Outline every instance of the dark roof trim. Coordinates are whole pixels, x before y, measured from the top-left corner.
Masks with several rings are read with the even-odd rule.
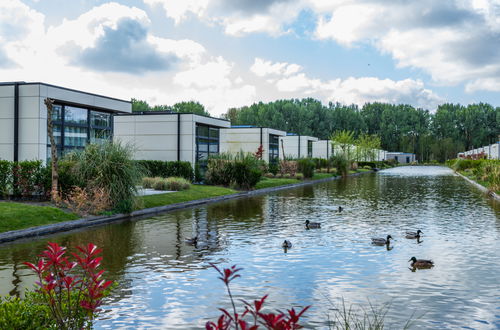
[[[122,102],[130,103],[131,105],[131,100],[125,100],[111,97],[103,95],[92,93],[87,92],[69,88],[64,87],[45,83],[41,82],[28,82],[20,81],[18,82],[0,82],[0,86],[6,86],[18,84],[19,85],[42,85],[46,86],[65,90],[84,94],[93,96],[102,97],[104,98]]]
[[[88,109],[91,110],[97,110],[113,114],[113,115],[117,115],[117,113],[121,113],[123,111],[121,110],[117,110],[106,108],[91,105],[78,103],[57,99],[52,99],[54,100],[54,104],[71,106]]]
[[[227,127],[227,129],[244,129],[251,128],[256,129],[254,128],[261,129],[259,128],[266,129],[270,129],[284,132],[286,132],[282,130],[269,127],[255,126],[244,127],[234,126],[229,126],[231,127]]]
[[[181,113],[170,111],[144,111],[140,112],[136,111],[134,113],[134,111],[131,113],[122,113],[117,115],[120,116],[128,116],[149,115],[178,115],[176,114],[185,115],[194,115],[207,118],[230,122],[230,121],[225,119],[204,115],[192,113],[188,113],[182,112]]]

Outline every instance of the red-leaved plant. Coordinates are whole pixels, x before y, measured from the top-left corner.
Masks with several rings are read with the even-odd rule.
[[[102,279],[104,270],[97,270],[103,258],[98,256],[103,251],[91,243],[84,247],[77,247],[79,253],[71,253],[72,261],[66,255],[66,248],[56,243],[48,242],[47,250],[43,251],[36,265],[28,262],[23,263],[30,267],[38,276],[39,292],[49,307],[53,317],[59,329],[80,329],[84,327],[90,327],[93,319],[108,289],[113,282]]]
[[[219,279],[223,281],[226,287],[233,309],[232,313],[220,307],[222,313],[216,322],[208,321],[205,326],[207,330],[227,330],[231,329],[242,330],[256,330],[262,325],[265,329],[280,330],[291,330],[303,328],[299,323],[300,318],[311,306],[307,306],[297,313],[294,308],[290,309],[285,313],[278,311],[275,313],[265,313],[262,311],[267,295],[258,300],[254,300],[253,304],[243,301],[245,308],[241,314],[238,314],[236,308],[233,296],[230,289],[230,282],[240,276],[238,273],[241,269],[234,265],[229,268],[224,268],[221,270],[214,264],[210,263],[211,266],[215,268],[220,275]],[[243,319],[248,316],[252,316],[254,320],[250,323]]]

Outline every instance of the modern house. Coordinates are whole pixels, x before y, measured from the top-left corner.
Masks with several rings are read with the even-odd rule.
[[[220,129],[230,127],[230,122],[226,120],[189,113],[155,112],[153,111],[114,115],[114,139],[133,144],[136,149],[135,158],[143,160],[184,161],[189,161],[193,166],[197,163],[204,167],[209,156],[220,153],[221,136]]]
[[[280,137],[280,148],[283,147],[284,151],[284,157],[288,157],[296,159],[301,158],[313,157],[313,143],[319,140],[318,138],[309,136],[293,134],[294,133],[288,133],[286,136]]]
[[[236,153],[240,151],[254,153],[258,150],[259,146],[263,146],[263,152],[262,159],[269,163],[276,162],[282,158],[279,141],[280,137],[286,136],[286,132],[270,128],[247,126],[233,126],[229,128],[224,128],[220,130],[221,142],[221,152]]]
[[[129,101],[99,95],[38,82],[5,82],[0,84],[0,159],[13,161],[32,160],[41,160],[46,161],[50,156],[50,144],[47,133],[47,110],[43,100],[50,98],[54,100],[53,115],[54,132],[58,151],[60,155],[76,149],[83,148],[87,143],[112,138],[114,130],[112,116],[117,113],[130,113],[132,109]]]
[[[458,157],[465,158],[470,158],[477,159],[475,158],[485,157],[488,159],[500,159],[500,139],[498,142],[479,148],[474,149],[463,152],[458,154]]]
[[[412,153],[394,152],[386,152],[386,156],[385,160],[393,159],[398,163],[404,164],[408,164],[414,162],[416,162],[416,155]]]
[[[313,150],[312,151],[312,157],[315,158],[328,159],[333,156],[334,152],[333,144],[332,144],[331,140],[320,140],[312,142],[312,146]]]

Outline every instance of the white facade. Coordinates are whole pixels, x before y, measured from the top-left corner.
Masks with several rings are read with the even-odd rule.
[[[126,101],[42,83],[12,82],[14,83],[0,83],[0,159],[13,161],[32,160],[47,160],[47,111],[44,102],[44,98],[54,99],[55,103],[64,106],[72,106],[79,109],[92,110],[108,113],[124,113],[131,112],[131,103]],[[17,131],[15,128],[17,122]]]
[[[284,152],[284,158],[292,158],[294,159],[301,158],[313,157],[313,143],[319,140],[318,138],[309,136],[297,135],[288,135],[286,136],[280,137],[280,150],[283,146]]]
[[[498,143],[490,144],[490,145],[479,148],[478,148],[461,153],[460,152],[458,156],[459,158],[461,154],[465,157],[473,157],[482,153],[483,152],[489,160],[490,159],[500,159],[500,141],[496,142]]]
[[[230,128],[225,128],[220,130],[221,144],[221,152],[236,153],[241,151],[251,153],[255,153],[261,144],[263,147],[263,160],[269,162],[271,153],[271,158],[276,156],[282,159],[281,148],[279,144],[279,137],[286,136],[286,132],[279,130],[269,128],[257,127],[232,127]],[[274,136],[275,140],[272,140],[272,136]]]
[[[315,158],[328,159],[333,156],[333,151],[331,140],[319,140],[314,142],[313,143],[313,150],[312,157]]]
[[[215,118],[186,113],[162,113],[148,112],[126,115],[122,115],[114,116],[114,139],[133,144],[136,149],[135,158],[140,160],[183,161],[189,161],[193,166],[196,162],[197,156],[196,130],[198,126],[212,127],[216,129],[230,127],[229,121]],[[211,153],[218,153],[220,146],[220,137],[218,134],[217,151],[212,149]],[[211,146],[206,145],[209,148],[215,148],[215,143]]]
[[[416,157],[415,154],[411,153],[395,152],[387,152],[386,155],[386,160],[393,159],[395,159],[397,163],[406,164],[411,163],[416,161]]]

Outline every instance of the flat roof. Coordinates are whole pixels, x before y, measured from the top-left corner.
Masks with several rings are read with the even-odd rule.
[[[19,81],[15,81],[13,82],[0,82],[0,86],[12,86],[17,84],[18,85],[43,85],[45,86],[57,88],[69,91],[81,93],[93,96],[101,97],[105,98],[122,102],[130,103],[131,105],[131,100],[125,100],[121,99],[93,93],[83,91],[69,88],[50,84],[41,82],[29,82]]]
[[[229,120],[221,118],[218,118],[210,116],[192,113],[184,112],[178,113],[180,112],[166,111],[133,111],[130,113],[124,113],[116,114],[116,116],[127,116],[148,115],[178,115],[176,114],[185,115],[194,115],[207,118],[230,122]]]

